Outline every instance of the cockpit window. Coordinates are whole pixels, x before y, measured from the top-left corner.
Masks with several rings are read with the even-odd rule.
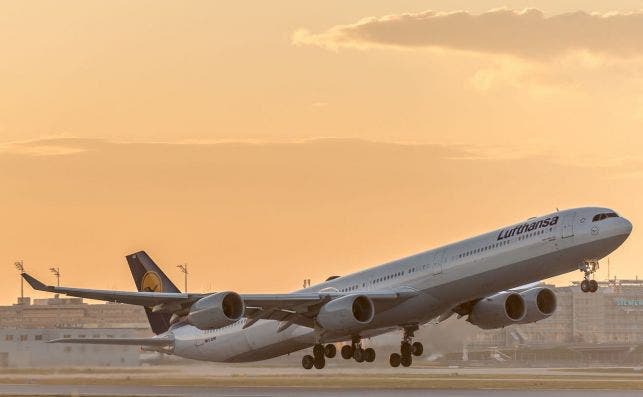
[[[618,216],[616,213],[612,212],[608,213],[601,213],[594,216],[592,220],[594,222],[603,220],[607,218],[615,217],[619,217]]]

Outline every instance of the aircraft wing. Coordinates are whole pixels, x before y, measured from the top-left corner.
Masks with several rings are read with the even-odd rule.
[[[356,294],[364,295],[373,300],[376,313],[386,310],[413,296],[417,295],[418,291],[408,288],[392,291],[369,291],[348,293],[332,291],[308,292],[300,292],[280,294],[240,294],[246,307],[245,316],[249,319],[243,327],[248,327],[262,319],[269,319],[283,322],[284,329],[293,324],[314,327],[314,319],[322,306],[326,303],[341,296]],[[36,290],[65,294],[65,295],[105,301],[123,303],[142,306],[150,308],[155,312],[175,313],[179,315],[186,315],[192,304],[211,293],[203,294],[123,291],[88,289],[52,286],[46,285],[28,274],[22,272],[22,277]],[[83,343],[91,343],[87,339],[83,339]],[[72,343],[62,341],[59,343]]]
[[[65,295],[105,301],[121,303],[150,307],[165,303],[180,302],[193,302],[206,295],[202,294],[172,293],[124,291],[110,290],[86,289],[52,286],[48,286],[26,273],[22,273],[22,277],[36,290],[65,294]]]
[[[332,300],[345,295],[363,295],[368,297],[373,301],[376,313],[384,311],[409,298],[417,295],[418,291],[410,289],[395,291],[370,291],[347,293],[329,291],[300,293],[278,294],[240,294],[246,306],[246,317],[250,320],[243,326],[246,328],[263,319],[281,321],[280,332],[293,324],[301,325],[314,328],[314,319],[323,305]]]
[[[538,281],[513,288],[509,289],[509,291],[516,292],[522,292],[527,290],[545,285],[544,281]]]
[[[161,338],[61,338],[48,341],[45,343],[72,343],[93,344],[116,345],[154,346],[157,347],[172,346],[174,343],[174,339],[163,337]]]

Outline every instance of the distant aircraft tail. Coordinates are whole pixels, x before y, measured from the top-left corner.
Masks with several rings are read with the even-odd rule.
[[[145,251],[141,251],[127,256],[126,257],[128,263],[138,291],[145,292],[155,292],[180,293],[180,291],[154,262]],[[152,313],[152,308],[144,307],[151,327],[153,331],[157,335],[169,330],[171,314],[167,313]]]

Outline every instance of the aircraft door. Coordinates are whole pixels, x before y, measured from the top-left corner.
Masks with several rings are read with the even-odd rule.
[[[562,230],[561,238],[565,239],[566,238],[572,237],[574,236],[574,232],[573,228],[576,215],[576,214],[577,213],[574,212],[567,214],[562,218],[562,226],[561,230]]]
[[[445,259],[446,250],[440,250],[434,253],[431,265],[433,275],[437,275],[442,273],[443,271],[444,257]]]

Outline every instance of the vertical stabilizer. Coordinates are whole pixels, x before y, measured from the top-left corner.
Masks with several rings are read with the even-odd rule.
[[[126,256],[127,260],[138,291],[145,292],[159,292],[180,293],[179,289],[172,282],[153,261],[145,251],[142,251]],[[145,309],[151,328],[156,335],[167,331],[170,325],[171,314],[167,313],[152,313],[151,308],[145,308]]]

